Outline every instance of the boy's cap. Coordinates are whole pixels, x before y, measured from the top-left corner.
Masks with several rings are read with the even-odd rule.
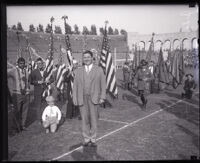
[[[55,101],[54,97],[52,96],[47,96],[46,99],[47,102],[50,102]]]
[[[185,77],[191,76],[193,79],[193,75],[190,73],[185,75],[187,76]]]

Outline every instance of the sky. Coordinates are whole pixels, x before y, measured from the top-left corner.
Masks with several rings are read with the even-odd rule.
[[[99,33],[99,28],[105,26],[106,19],[109,22],[107,26],[111,26],[114,30],[116,27],[119,31],[124,28],[128,32],[136,32],[140,34],[152,34],[152,32],[159,33],[170,33],[179,32],[182,27],[182,31],[197,30],[198,26],[198,15],[199,10],[197,5],[193,8],[191,8],[187,5],[91,5],[74,5],[62,6],[7,6],[7,23],[9,27],[20,22],[25,31],[29,31],[29,25],[32,24],[36,27],[41,23],[45,29],[48,23],[50,23],[50,19],[52,16],[56,19],[53,24],[61,27],[63,34],[64,32],[64,21],[60,18],[64,15],[68,16],[67,22],[72,28],[74,30],[73,26],[77,23],[80,32],[85,25],[90,31],[91,25],[95,24],[97,28],[97,32]]]

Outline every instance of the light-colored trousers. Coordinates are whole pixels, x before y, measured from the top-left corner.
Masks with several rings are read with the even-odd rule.
[[[89,142],[90,141],[94,142],[96,141],[97,131],[97,107],[98,105],[93,104],[90,95],[84,95],[83,102],[84,103],[83,106],[80,106],[80,110],[82,121],[82,132],[84,139],[85,142]]]
[[[51,133],[52,132],[55,132],[57,128],[58,123],[59,123],[57,119],[57,117],[47,117],[45,121],[43,121],[43,124],[44,128],[50,128]]]

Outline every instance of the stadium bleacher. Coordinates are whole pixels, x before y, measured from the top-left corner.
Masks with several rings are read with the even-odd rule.
[[[19,43],[18,41],[16,31],[11,30],[7,30],[7,59],[9,63],[16,63],[18,48],[20,46],[22,50],[22,55],[27,61],[28,59],[28,53],[26,49],[27,47],[27,37],[31,47],[36,50],[37,54],[39,54],[42,58],[46,58],[47,57],[47,53],[49,49],[49,42],[50,34],[33,32],[20,32],[19,37]],[[95,35],[86,35],[88,36],[80,35],[70,35],[70,39],[71,47],[73,55],[74,58],[79,61],[82,61],[82,55],[81,55],[83,51],[85,46],[84,42],[86,42],[86,49],[96,49],[99,54],[102,47],[103,36]],[[127,43],[124,38],[125,37],[120,35],[118,36],[112,36],[108,36],[109,40],[110,48],[111,53],[114,53],[114,49],[116,48],[116,52],[117,58],[118,59],[126,58],[127,48]],[[59,60],[57,59],[60,55],[60,46],[65,49],[65,38],[64,34],[55,34],[53,35],[54,41],[54,57],[56,64]],[[66,60],[66,56],[64,56],[64,61]],[[31,57],[35,58],[34,56]]]

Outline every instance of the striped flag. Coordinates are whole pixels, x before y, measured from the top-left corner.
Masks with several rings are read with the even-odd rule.
[[[30,74],[32,71],[33,70],[37,68],[37,64],[35,62],[35,60],[34,62],[32,58],[33,50],[32,49],[34,48],[31,48],[29,43],[27,43],[27,52],[29,57],[28,58],[28,73]]]
[[[103,39],[101,54],[100,59],[100,66],[101,66],[103,70],[106,75],[106,86],[107,92],[111,93],[114,97],[117,97],[118,93],[118,91],[116,83],[115,70],[112,60],[112,56],[110,52],[110,47],[109,47],[107,34],[106,25],[105,28],[105,33]]]
[[[60,61],[56,77],[56,87],[61,90],[65,89],[64,88],[64,84],[63,80],[64,76],[63,76],[66,71],[67,71],[67,67],[66,66],[63,62],[62,60],[62,56],[61,45],[60,46]]]
[[[152,36],[150,44],[149,49],[147,53],[146,60],[147,62],[151,61],[151,55],[153,54],[154,46],[153,38],[155,34],[153,33],[152,32]]]
[[[158,76],[159,82],[169,84],[169,72],[168,74],[166,63],[164,61],[162,49],[162,48],[161,46],[159,55],[158,60]]]
[[[175,50],[172,63],[171,74],[173,78],[172,83],[173,88],[176,89],[178,86],[179,85],[182,83],[183,77],[185,73],[185,69],[183,57],[183,54],[181,50]]]
[[[68,30],[67,31],[67,26],[66,19],[68,19],[68,18],[67,16],[63,16],[62,19],[64,19],[65,34],[66,51],[68,61],[69,65],[69,69],[71,73],[72,71],[73,69],[73,60],[71,46],[69,36],[67,32]],[[73,77],[74,79],[73,73],[70,74],[72,74],[72,80],[70,82],[71,86],[70,90],[68,90],[70,93],[71,99],[72,97],[72,93],[73,89],[72,91],[73,85]]]
[[[53,32],[52,23],[54,20],[53,16],[51,19],[51,27],[50,40],[49,49],[47,58],[45,62],[46,66],[44,71],[46,71],[46,76],[44,76],[44,80],[47,81],[49,80],[53,72],[53,55],[54,51],[53,42]],[[42,96],[45,97],[50,95],[51,93],[51,86],[52,85],[48,84],[46,89],[44,91]]]

